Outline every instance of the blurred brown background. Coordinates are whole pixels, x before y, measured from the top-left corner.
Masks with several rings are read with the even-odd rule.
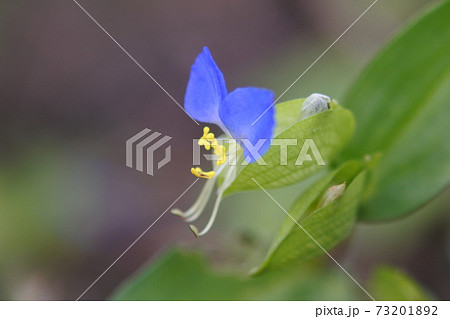
[[[0,181],[0,299],[76,299],[184,190],[194,179],[189,170],[191,166],[191,139],[200,136],[202,130],[84,14],[72,0],[10,1],[0,3],[0,68],[1,72]],[[181,104],[190,67],[203,45],[207,45],[225,75],[229,89],[241,86],[263,86],[282,93],[373,1],[342,0],[172,1],[79,0],[81,4]],[[205,238],[195,240],[185,223],[168,213],[85,295],[84,299],[105,299],[117,285],[146,261],[171,244],[207,249],[218,263],[233,264],[247,270],[264,250],[283,215],[263,194],[249,193],[225,200],[215,227]],[[336,252],[337,257],[359,278],[365,278],[373,265],[385,262],[400,266],[437,294],[438,299],[449,299],[449,265],[450,245],[447,192],[411,217],[387,225],[361,225],[347,245]],[[365,64],[402,25],[433,1],[417,0],[379,1],[281,100],[286,100],[320,92],[338,99]],[[172,161],[152,177],[125,167],[125,141],[144,127],[172,136]],[[197,185],[176,204],[184,209],[195,199],[201,185]],[[286,207],[296,194],[291,188],[273,193]]]

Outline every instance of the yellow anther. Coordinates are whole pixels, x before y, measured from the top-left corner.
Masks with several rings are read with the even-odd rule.
[[[226,150],[225,146],[221,145],[216,145],[218,146],[214,147],[214,154],[219,156],[219,158],[216,163],[219,166],[226,162]]]
[[[210,141],[210,144],[213,149],[215,149],[218,145],[217,139],[213,138],[215,139],[211,139]]]
[[[209,134],[210,130],[210,128],[206,126],[206,127],[203,128],[203,137],[201,138],[206,138],[206,135]]]
[[[205,139],[202,138],[198,140],[198,145],[200,146],[204,146],[206,150],[210,150],[211,146],[211,143]]]
[[[215,172],[213,171],[205,172],[204,173],[200,167],[194,167],[196,168],[191,168],[191,173],[196,176],[200,178],[204,178],[209,179],[215,176]]]
[[[206,150],[210,150],[211,146],[214,147],[217,145],[217,141],[213,133],[210,133],[210,131],[209,127],[204,127],[203,131],[203,135],[199,140],[197,145],[204,146]]]
[[[226,150],[225,146],[219,144],[213,133],[211,133],[209,127],[204,127],[203,131],[203,135],[198,141],[198,145],[204,146],[206,150],[210,150],[212,146],[215,155],[219,157],[216,162],[217,166],[224,164],[227,158],[226,155]],[[205,178],[209,179],[215,176],[216,173],[214,171],[204,172],[202,170],[199,166],[195,168],[191,168],[191,173],[196,176],[201,178]]]

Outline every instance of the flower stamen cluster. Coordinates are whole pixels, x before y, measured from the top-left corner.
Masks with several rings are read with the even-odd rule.
[[[213,153],[219,158],[216,161],[216,165],[219,166],[225,163],[227,158],[226,153],[226,146],[220,145],[212,132],[210,132],[210,128],[206,126],[203,130],[203,135],[198,141],[198,145],[203,147],[207,150],[213,149]],[[200,167],[191,168],[191,173],[196,176],[200,178],[204,178],[209,179],[216,175],[215,171],[204,172]]]

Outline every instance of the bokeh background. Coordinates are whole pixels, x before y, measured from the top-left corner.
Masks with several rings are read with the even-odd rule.
[[[72,0],[13,1],[8,0],[0,2],[0,120],[0,300],[74,300],[195,180],[189,171],[191,164],[191,139],[200,136],[202,130],[87,17]],[[148,70],[175,99],[182,103],[191,64],[204,45],[208,46],[226,77],[229,89],[241,86],[263,86],[281,94],[372,2],[365,0],[326,0],[194,1],[172,0],[168,1],[80,0],[80,4]],[[262,255],[284,215],[264,194],[250,192],[225,199],[216,226],[206,237],[196,240],[184,222],[167,213],[83,298],[88,299],[106,299],[117,286],[147,261],[155,258],[170,245],[205,250],[215,265],[248,271]],[[450,299],[450,276],[449,191],[444,191],[430,203],[412,215],[392,223],[359,225],[349,240],[332,253],[356,278],[366,279],[375,265],[386,262],[400,267],[433,292],[438,299]],[[428,0],[380,0],[281,100],[303,97],[315,92],[324,93],[338,100],[367,62],[402,25],[433,2]],[[144,127],[172,136],[172,161],[152,177],[125,166],[125,141]],[[293,187],[272,192],[286,208],[299,191]],[[200,182],[175,205],[185,209],[195,199],[200,188]]]

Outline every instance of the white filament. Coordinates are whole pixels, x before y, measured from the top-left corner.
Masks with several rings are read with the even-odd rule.
[[[232,153],[230,148],[226,162],[216,171],[215,176],[207,181],[198,198],[190,208],[184,212],[177,209],[172,210],[173,214],[182,216],[188,222],[192,222],[198,219],[202,214],[208,202],[215,184],[215,180],[224,169],[225,167],[229,167],[222,184],[217,191],[217,196],[210,219],[204,229],[200,233],[194,225],[190,225],[191,229],[197,237],[206,234],[211,228],[215,221],[223,194],[226,188],[230,185],[233,180],[232,175],[236,170],[236,166],[232,165],[237,156],[236,155],[238,151],[234,145]]]
[[[216,202],[215,202],[212,214],[207,224],[203,230],[198,234],[198,236],[202,236],[208,232],[212,226],[214,222],[217,215],[218,210],[223,193],[224,192],[220,192],[217,197]]]
[[[205,207],[211,195],[212,191],[214,187],[214,180],[210,178],[205,184],[199,196],[192,206],[184,212],[182,213],[182,217],[186,218],[192,215],[194,215],[201,214]]]
[[[233,167],[230,167],[224,180],[221,186],[218,191],[218,195],[216,201],[214,205],[213,211],[209,220],[207,224],[203,230],[198,234],[198,236],[202,236],[206,234],[210,229],[214,223],[215,220],[217,215],[221,200],[223,194],[225,190],[229,185],[230,181],[229,180],[231,176],[235,169],[235,166],[231,166]]]

